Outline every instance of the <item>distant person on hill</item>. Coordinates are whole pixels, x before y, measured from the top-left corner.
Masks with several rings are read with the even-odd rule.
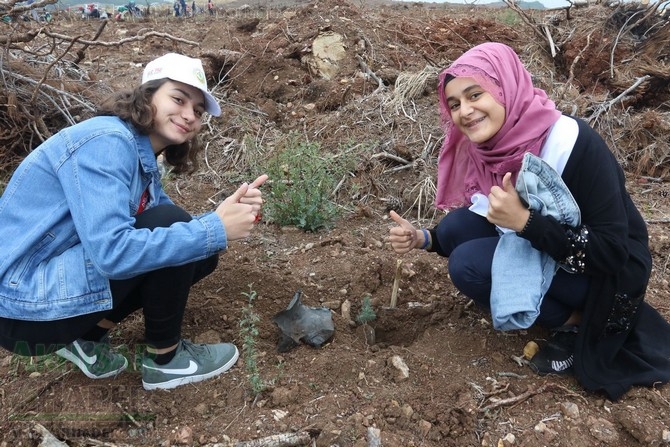
[[[210,15],[214,15],[214,5],[212,0],[208,0],[207,3],[207,8],[209,12]]]
[[[136,4],[135,0],[130,0],[127,6],[127,9],[130,16],[139,17],[141,17],[142,14],[140,9]]]
[[[29,154],[14,172],[0,200],[0,346],[21,355],[41,355],[53,352],[77,365],[86,376],[95,379],[114,377],[129,365],[125,357],[111,348],[108,332],[136,310],[143,309],[147,351],[142,360],[142,381],[145,389],[167,389],[213,377],[231,368],[239,357],[238,349],[230,343],[196,344],[181,338],[182,322],[191,286],[215,270],[219,254],[232,242],[249,236],[261,211],[263,175],[250,184],[243,184],[212,211],[194,217],[178,206],[164,192],[156,159],[160,154],[175,172],[192,172],[197,166],[198,138],[205,112],[219,117],[221,109],[207,88],[205,74],[200,60],[171,52],[146,64],[141,84],[131,90],[118,92],[101,104],[97,116],[59,131]]]
[[[529,363],[538,374],[574,374],[586,389],[605,391],[611,399],[617,399],[633,385],[651,385],[670,380],[670,326],[644,299],[652,265],[645,222],[626,190],[624,173],[605,142],[586,122],[560,113],[544,91],[533,86],[531,76],[512,49],[500,43],[485,43],[469,50],[439,75],[438,95],[445,136],[438,162],[436,207],[449,211],[433,229],[418,229],[393,211],[389,240],[396,253],[406,253],[417,247],[448,258],[449,276],[458,289],[482,307],[491,309],[494,328],[504,330],[526,328],[535,323],[549,329],[550,337]]]

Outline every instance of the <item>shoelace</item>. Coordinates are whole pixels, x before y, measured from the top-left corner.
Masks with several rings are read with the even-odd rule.
[[[193,343],[188,340],[181,340],[182,348],[191,354],[192,357],[196,358],[204,354],[209,352],[206,345],[202,344],[197,344]]]

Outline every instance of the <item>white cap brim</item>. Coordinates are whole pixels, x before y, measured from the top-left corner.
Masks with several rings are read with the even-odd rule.
[[[201,60],[174,53],[169,53],[148,63],[144,70],[142,80],[142,84],[152,80],[162,79],[167,78],[174,81],[183,83],[199,89],[204,95],[206,112],[217,117],[221,115],[221,109],[215,97],[208,91],[204,69],[203,69]]]

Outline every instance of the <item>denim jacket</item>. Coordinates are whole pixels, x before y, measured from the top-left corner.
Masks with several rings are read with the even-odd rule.
[[[180,265],[208,257],[226,248],[227,240],[224,227],[215,213],[204,214],[190,221],[152,230],[134,228],[135,214],[144,191],[148,192],[147,208],[171,202],[163,190],[156,160],[148,136],[139,134],[134,128],[116,117],[94,117],[60,131],[29,154],[15,171],[0,200],[0,317],[37,321],[56,320],[111,309],[112,303],[109,280],[130,278],[149,271],[165,267]]]
[[[492,271],[491,311],[494,328],[500,330],[524,329],[531,326],[539,314],[541,303],[559,266],[556,261],[547,254],[532,247],[530,242],[513,232],[507,232],[502,235],[494,253]],[[515,186],[521,198],[537,213],[554,217],[560,222],[574,227],[579,225],[581,217],[579,207],[558,173],[549,165],[539,157],[526,152]]]

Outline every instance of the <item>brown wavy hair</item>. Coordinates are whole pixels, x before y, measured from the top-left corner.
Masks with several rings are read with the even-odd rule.
[[[126,90],[115,93],[102,102],[95,113],[99,116],[116,116],[134,126],[141,134],[148,135],[153,130],[155,109],[151,102],[156,91],[169,79],[166,78],[147,82],[131,90]],[[162,153],[167,163],[173,167],[172,171],[176,173],[193,173],[198,167],[197,155],[201,148],[200,140],[197,136],[183,144],[167,146]]]

